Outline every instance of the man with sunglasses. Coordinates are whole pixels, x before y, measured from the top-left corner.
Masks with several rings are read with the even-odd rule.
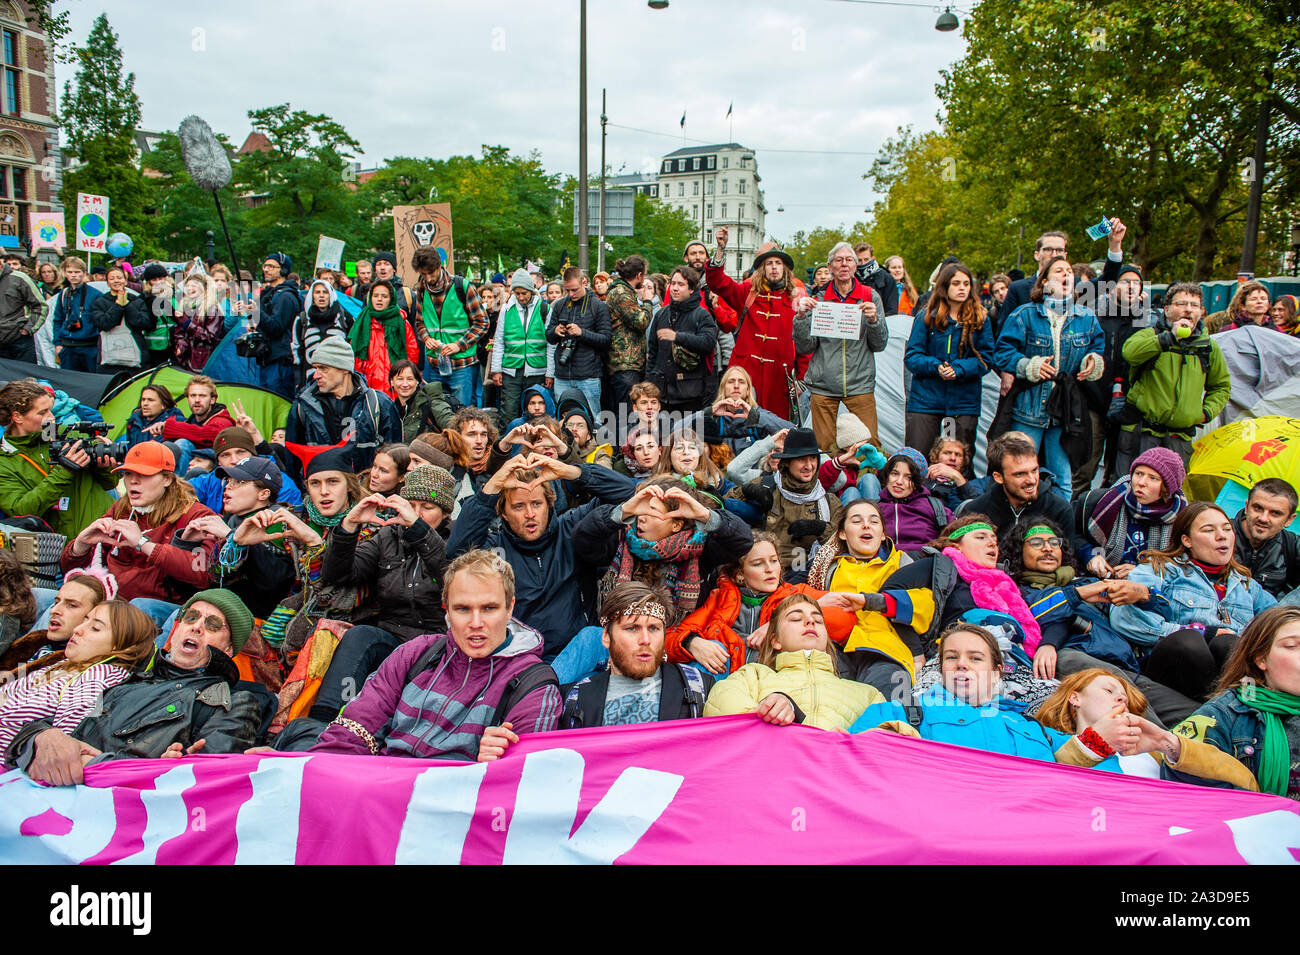
[[[95,759],[118,757],[177,757],[197,752],[216,753],[241,752],[253,746],[271,714],[275,698],[259,685],[242,683],[234,660],[252,632],[253,616],[237,595],[226,589],[209,589],[196,594],[185,603],[165,648],[156,652],[145,668],[104,694],[101,708],[85,719],[68,735],[53,727],[48,720],[33,720],[19,731],[5,755],[6,764],[23,769],[32,779],[54,785],[81,784],[84,765]]]

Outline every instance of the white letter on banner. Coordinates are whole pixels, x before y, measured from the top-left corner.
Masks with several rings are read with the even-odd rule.
[[[112,789],[77,786],[45,787],[31,781],[18,769],[0,778],[0,785],[4,785],[4,798],[0,800],[0,858],[9,864],[37,864],[80,863],[100,852],[108,846],[116,830],[116,822]],[[71,820],[73,828],[63,835],[47,834],[35,837],[19,835],[24,822],[51,809]],[[7,777],[16,777],[6,786]]]
[[[1248,864],[1263,865],[1296,865],[1297,861],[1291,850],[1300,848],[1300,816],[1293,812],[1285,810],[1275,810],[1270,812],[1233,819],[1226,822],[1233,834],[1235,848]]]
[[[469,766],[426,770],[416,777],[395,855],[395,864],[421,864],[454,865],[459,863],[477,802],[479,789],[487,769],[487,762]]]
[[[253,792],[251,798],[240,806],[236,822],[236,864],[295,864],[300,810],[302,779],[306,764],[314,757],[268,757],[261,759],[257,767],[250,775]]]
[[[685,778],[679,775],[635,767],[624,770],[573,835],[569,836],[576,818],[585,763],[580,753],[567,749],[555,749],[527,754],[506,841],[503,861],[508,864],[610,864],[633,847],[670,804]]]
[[[187,831],[189,818],[182,793],[196,782],[192,764],[179,764],[155,779],[153,790],[141,791],[141,799],[146,811],[147,821],[143,837],[143,850],[119,860],[115,864],[155,864],[158,850],[163,843]]]

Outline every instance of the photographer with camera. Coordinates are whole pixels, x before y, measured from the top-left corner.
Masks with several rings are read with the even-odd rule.
[[[302,308],[299,285],[289,277],[292,270],[292,262],[289,256],[279,251],[266,255],[263,264],[263,282],[259,302],[260,317],[255,328],[236,344],[238,354],[255,359],[263,371],[263,386],[291,400],[295,398],[295,378],[292,361],[291,334],[294,322]]]
[[[43,518],[57,534],[73,537],[105,511],[112,501],[107,491],[116,485],[116,479],[108,470],[115,462],[109,459],[92,464],[89,438],[49,444],[54,435],[53,398],[49,391],[33,381],[14,381],[0,388],[0,419],[5,431],[0,443],[0,511],[9,516],[32,515]]]
[[[604,372],[604,355],[609,350],[612,334],[608,308],[584,283],[584,275],[578,267],[568,267],[563,274],[563,288],[566,296],[552,304],[547,330],[547,342],[556,346],[554,362],[556,395],[574,387],[583,393],[590,408],[597,412],[601,409],[601,385]]]

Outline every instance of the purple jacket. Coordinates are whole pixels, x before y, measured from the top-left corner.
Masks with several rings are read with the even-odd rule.
[[[897,500],[890,497],[887,488],[882,488],[878,503],[883,519],[885,532],[894,542],[897,548],[904,551],[917,551],[937,537],[942,527],[952,520],[952,513],[924,488],[917,489],[908,497]],[[937,519],[939,514],[943,514],[943,522],[939,523]]]
[[[513,618],[509,623],[506,641],[489,657],[474,660],[465,655],[450,637],[441,659],[406,683],[406,675],[423,651],[442,635],[420,635],[396,649],[365,683],[361,693],[346,706],[335,723],[331,723],[310,751],[371,754],[369,740],[343,720],[358,724],[375,739],[379,754],[476,761],[481,737],[511,679],[532,664],[541,662],[542,636]],[[530,693],[505,716],[518,735],[555,729],[564,703],[557,688],[548,684]]]

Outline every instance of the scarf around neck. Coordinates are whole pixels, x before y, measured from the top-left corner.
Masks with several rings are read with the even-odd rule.
[[[1112,564],[1121,563],[1127,551],[1134,550],[1132,556],[1144,549],[1161,550],[1168,546],[1171,534],[1172,524],[1188,501],[1180,489],[1170,500],[1162,500],[1150,505],[1141,504],[1133,493],[1130,476],[1125,476],[1102,495],[1087,522],[1089,536],[1104,547],[1105,559]]]
[[[1239,686],[1234,691],[1240,701],[1258,712],[1265,725],[1263,745],[1256,775],[1261,791],[1283,796],[1287,795],[1289,785],[1291,762],[1288,740],[1282,717],[1300,716],[1300,698],[1288,693],[1276,691],[1262,685]]]
[[[986,568],[965,557],[956,547],[944,547],[942,554],[953,561],[960,577],[968,584],[977,607],[1007,614],[1017,621],[1024,634],[1023,647],[1032,658],[1042,638],[1040,627],[1024,600],[1015,582],[1004,572],[996,568]]]
[[[701,296],[699,290],[693,292],[685,299],[681,301],[670,301],[669,306],[674,322],[678,321],[685,316],[689,314],[701,305]]]
[[[779,491],[784,498],[794,504],[803,505],[815,503],[818,509],[819,520],[830,521],[830,509],[826,498],[827,492],[815,475],[809,483],[807,491],[799,488],[806,482],[799,482],[783,478],[783,473],[779,469],[774,472],[775,483]]]
[[[374,310],[368,300],[361,310],[348,333],[348,338],[352,346],[354,355],[364,360],[369,358],[372,319],[380,322],[383,328],[390,361],[395,362],[406,358],[405,321],[397,304],[393,301],[388,308],[381,311]]]
[[[1051,572],[1038,571],[1026,569],[1021,572],[1021,579],[1025,585],[1037,590],[1041,590],[1051,587],[1063,587],[1072,581],[1076,575],[1073,568],[1066,566],[1062,566]]]
[[[611,569],[619,582],[632,580],[637,561],[657,561],[663,563],[665,572],[662,584],[673,597],[675,606],[682,611],[693,610],[698,602],[701,586],[699,559],[707,540],[707,534],[695,524],[659,541],[646,541],[637,534],[635,523],[631,523],[626,529]]]

